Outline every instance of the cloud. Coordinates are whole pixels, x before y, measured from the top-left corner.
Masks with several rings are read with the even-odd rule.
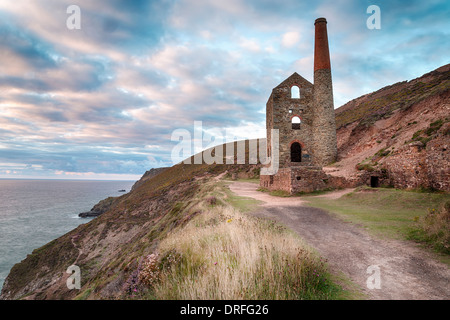
[[[42,176],[87,177],[121,174],[137,175],[152,167],[171,163],[170,154],[175,142],[169,141],[173,130],[183,128],[192,131],[194,121],[202,121],[206,133],[229,129],[242,138],[264,135],[265,104],[272,89],[295,71],[312,82],[315,17],[325,16],[328,21],[335,103],[337,107],[356,97],[397,81],[411,79],[448,62],[449,43],[441,40],[448,38],[450,6],[444,1],[425,2],[413,1],[406,6],[397,0],[381,4],[382,30],[368,30],[366,26],[366,3],[343,0],[312,3],[294,0],[279,2],[269,0],[191,1],[184,0],[138,1],[112,0],[107,2],[77,1],[81,11],[81,30],[66,29],[67,7],[73,3],[68,0],[0,1],[0,58],[2,65],[0,72],[0,163],[17,163],[25,165],[13,168],[0,165],[0,176]]]
[[[300,38],[300,33],[297,31],[290,31],[284,34],[283,34],[281,42],[283,47],[290,48],[294,46],[299,42]]]

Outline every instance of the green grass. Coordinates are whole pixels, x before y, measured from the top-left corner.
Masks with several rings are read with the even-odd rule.
[[[269,191],[269,194],[273,196],[284,197],[291,197],[291,194],[289,192],[282,190],[272,190],[274,191]]]
[[[310,206],[321,208],[333,213],[346,220],[362,225],[375,235],[382,236],[386,236],[397,239],[406,237],[413,226],[417,217],[424,216],[429,208],[435,208],[450,198],[450,194],[438,193],[432,193],[400,190],[391,188],[372,188],[362,187],[338,199],[329,199],[318,197],[305,197],[308,201]]]
[[[260,178],[258,177],[254,178],[249,178],[245,179],[241,178],[238,178],[236,181],[242,182],[246,182],[258,184],[260,183]]]
[[[93,290],[93,288],[89,288],[85,290],[75,297],[74,300],[86,300],[92,292]]]
[[[247,212],[253,210],[260,204],[262,204],[262,202],[250,197],[242,197],[238,196],[232,192],[229,188],[229,182],[219,182],[218,185],[223,190],[225,197],[226,202],[227,202],[232,206],[242,212]]]
[[[264,187],[260,187],[256,190],[258,191],[267,193],[273,196],[280,197],[289,197],[294,196],[289,193],[289,192],[282,190],[272,190],[272,191]]]
[[[414,141],[418,141],[422,142],[424,148],[429,141],[433,139],[437,132],[442,126],[445,123],[449,122],[450,118],[446,117],[445,119],[439,119],[429,124],[429,126],[425,129],[416,131],[412,136],[413,137],[409,140],[405,141],[405,143],[409,143]]]

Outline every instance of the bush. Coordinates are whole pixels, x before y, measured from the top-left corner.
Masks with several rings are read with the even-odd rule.
[[[375,170],[371,164],[367,163],[363,164],[357,164],[356,169],[359,170],[364,170],[370,172],[374,171]]]
[[[213,206],[217,204],[217,201],[216,197],[212,196],[210,198],[209,196],[206,200],[207,204],[211,206]]]
[[[438,210],[434,209],[428,209],[428,213],[424,217],[416,218],[417,224],[415,228],[410,233],[410,238],[417,241],[426,243],[432,246],[435,250],[446,254],[450,254],[450,201],[446,201]]]
[[[144,261],[142,265],[142,268],[139,273],[139,281],[147,286],[151,287],[152,286],[159,280],[160,276],[160,270],[158,264],[158,255],[159,254],[155,253],[147,256]]]
[[[386,150],[386,148],[383,148],[381,149],[374,155],[380,157],[384,157],[390,154],[390,150]]]
[[[429,136],[433,134],[440,129],[444,122],[442,119],[440,120],[438,120],[430,124],[428,128],[425,131],[425,133]]]

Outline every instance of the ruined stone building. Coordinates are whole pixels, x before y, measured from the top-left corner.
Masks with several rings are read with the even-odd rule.
[[[315,22],[314,77],[314,85],[295,72],[284,81],[274,88],[267,102],[266,107],[267,151],[272,160],[276,158],[271,152],[272,148],[272,140],[271,129],[278,129],[279,137],[278,155],[279,163],[279,169],[275,174],[267,175],[261,175],[260,182],[261,186],[271,190],[284,190],[290,193],[301,192],[308,192],[327,188],[327,175],[322,171],[321,167],[336,161],[337,153],[336,131],[330,59],[327,32],[327,22],[325,18],[318,18]]]

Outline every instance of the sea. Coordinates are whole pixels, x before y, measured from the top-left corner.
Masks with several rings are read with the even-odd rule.
[[[129,192],[135,181],[104,181],[82,180],[14,180],[0,179],[0,291],[3,285],[4,281],[13,265],[21,261],[34,250],[72,230],[81,224],[86,223],[95,218],[79,218],[78,213],[89,211],[99,201],[111,196],[119,196]],[[125,192],[118,192],[125,189]]]

